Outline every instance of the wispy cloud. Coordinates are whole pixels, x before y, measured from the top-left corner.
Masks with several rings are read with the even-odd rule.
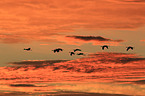
[[[144,40],[140,40],[141,42],[145,42],[145,38]]]
[[[58,39],[63,42],[67,44],[74,45],[79,45],[77,46],[87,43],[92,43],[94,45],[101,45],[105,44],[113,46],[117,46],[120,45],[121,42],[124,42],[124,40],[115,40],[107,38],[100,36],[80,36],[75,35],[71,36],[67,36],[62,38],[63,37],[59,37]]]
[[[60,70],[64,69],[70,71],[74,71],[78,72],[89,73],[101,71],[110,71],[108,70],[112,71],[116,70],[117,67],[118,71],[120,68],[128,68],[128,70],[132,70],[132,68],[136,68],[136,67],[140,68],[144,66],[139,66],[145,63],[145,58],[139,57],[134,54],[120,53],[113,53],[103,52],[104,53],[99,52],[101,53],[89,54],[87,57],[74,60],[69,60],[71,61],[65,60],[44,60],[26,61],[16,62],[12,62],[9,64],[20,65],[18,66],[17,66],[8,67],[4,68],[10,71],[21,70],[21,71],[38,70],[42,69],[43,70],[49,68],[54,71],[56,70]],[[115,66],[115,70],[114,68]],[[143,67],[142,69],[144,69]],[[103,66],[100,66],[101,65]],[[131,66],[133,67],[130,67]]]
[[[51,37],[55,32],[55,34],[59,34],[69,32],[74,32],[75,30],[80,28],[85,29],[93,30],[102,29],[133,29],[141,27],[145,24],[145,15],[144,11],[145,7],[143,4],[136,4],[135,6],[132,4],[127,5],[125,4],[117,4],[113,2],[109,2],[105,0],[78,0],[74,1],[72,0],[68,2],[65,0],[52,0],[46,1],[48,0],[39,1],[41,0],[36,0],[35,2],[32,0],[27,1],[21,0],[10,0],[12,1],[6,0],[1,0],[0,3],[1,8],[0,11],[1,15],[0,16],[1,23],[0,24],[0,34],[8,33],[12,35],[4,38],[1,37],[0,41],[4,43],[16,43],[20,42],[22,43],[34,41],[41,40],[43,41],[43,38],[47,37],[49,39],[44,41],[51,41],[50,35]],[[137,0],[121,0],[124,2],[131,1],[137,2]],[[142,0],[138,0],[140,2],[145,2]],[[56,42],[55,39],[54,42]]]
[[[94,40],[95,41],[110,41],[119,42],[123,42],[123,40],[114,40],[102,37],[103,36],[65,36],[68,37],[73,38],[86,41]]]
[[[145,3],[145,0],[107,0],[110,1],[117,2],[128,3],[132,3],[136,4],[141,3]]]
[[[120,1],[129,2],[145,2],[145,0],[122,0]]]
[[[117,70],[113,68],[116,66],[118,66],[119,70],[121,68],[120,66],[124,67],[125,69],[128,66],[134,66],[129,64],[131,64],[142,62],[144,65],[145,61],[145,58],[141,58],[137,56],[134,54],[118,53],[113,53],[103,52],[105,53],[100,53],[90,54],[88,58],[83,58],[78,60],[74,60],[62,63],[60,63],[54,64],[57,66],[54,66],[54,70],[62,69],[63,68],[69,70],[80,72],[90,73],[94,72],[110,70],[110,71]],[[97,67],[101,64],[109,64],[109,66],[107,65],[101,67]],[[138,65],[138,67],[142,67],[140,66]],[[76,64],[79,63],[80,65]],[[127,69],[130,70],[130,69],[131,68]],[[115,64],[117,65],[114,65]]]
[[[31,84],[12,84],[9,86],[16,87],[35,87],[35,85]]]
[[[8,64],[15,65],[26,65],[39,66],[47,66],[45,65],[49,66],[47,65],[53,65],[55,63],[68,61],[66,60],[23,60],[25,61],[17,62],[11,62]]]
[[[54,83],[50,83],[56,81],[60,82],[65,81],[73,82],[74,85],[74,81],[84,81],[86,80],[85,84],[81,84],[77,82],[76,86],[68,86],[62,85],[65,83],[59,83],[59,89],[68,91],[67,90],[83,92],[104,93],[108,93],[117,95],[115,94],[140,95],[145,96],[144,89],[144,87],[140,86],[137,87],[130,84],[128,84],[124,87],[122,87],[122,84],[116,84],[110,83],[110,82],[111,81],[128,81],[129,83],[144,84],[144,80],[143,79],[145,71],[145,58],[140,57],[135,54],[119,53],[114,53],[102,52],[104,53],[98,52],[100,53],[93,53],[86,57],[68,61],[64,62],[58,62],[51,65],[53,66],[49,66],[49,61],[47,66],[45,66],[41,63],[45,61],[25,61],[15,63],[22,66],[20,66],[0,67],[0,78],[1,82],[5,84],[10,85],[9,87],[10,87],[12,91],[17,89],[18,88],[15,89],[11,88],[12,87],[16,87],[23,88],[21,90],[21,91],[28,92],[36,92],[36,90],[30,90],[29,91],[28,87],[34,87],[34,89],[37,87],[39,90],[39,92],[49,91],[50,93],[50,86],[53,90],[55,89],[56,91],[56,87],[51,87],[57,85],[56,82]],[[110,81],[107,83],[97,83],[98,80],[103,81]],[[40,63],[41,68],[39,68],[36,66],[32,66],[35,65],[34,63],[38,66]],[[28,64],[22,64],[27,62],[30,66],[25,66]],[[136,94],[136,90],[141,90],[137,93]],[[134,79],[129,79],[129,78],[133,78]],[[101,92],[100,89],[100,85],[101,87]],[[37,64],[37,62],[39,62],[39,64]],[[42,82],[41,86],[40,82]],[[49,84],[45,83],[49,82]],[[116,93],[112,93],[112,91],[114,92]],[[42,88],[43,86],[44,90]],[[11,83],[14,82],[13,84]],[[20,90],[19,88],[18,91]]]
[[[51,34],[51,33],[46,35],[39,33],[35,34],[27,33],[29,34],[23,33],[25,34],[0,34],[0,42],[3,43],[11,44],[12,43],[29,43],[33,41],[47,42],[51,43],[55,43],[60,42],[52,38],[53,36],[57,35],[59,34]],[[52,37],[50,37],[51,35]]]

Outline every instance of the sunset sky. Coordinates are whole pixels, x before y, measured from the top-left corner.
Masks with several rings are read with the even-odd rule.
[[[0,95],[5,96],[18,96],[23,95],[30,96],[43,96],[47,95],[60,96],[82,96],[123,96],[140,95],[145,96],[145,0],[0,0]],[[76,54],[70,57],[70,52],[77,48],[82,50],[74,53]],[[56,53],[52,51],[57,48],[62,48],[63,51]],[[100,46],[108,45],[109,49],[102,50]],[[126,47],[133,46],[133,50],[126,51]],[[31,48],[31,51],[24,50],[24,48]],[[81,52],[85,55],[77,55]]]
[[[37,60],[66,59],[70,59],[81,58],[78,56],[69,56],[69,52],[76,48],[80,48],[84,52],[88,54],[91,53],[102,52],[100,45],[101,46],[105,44],[110,46],[109,50],[104,51],[114,52],[133,53],[143,56],[145,56],[145,11],[145,0],[0,0],[0,45],[0,50],[1,56],[0,66],[5,66],[9,62],[19,61],[24,60]],[[65,50],[56,55],[51,50],[59,47]],[[126,52],[126,46],[131,46],[135,47],[133,51]],[[29,52],[24,51],[23,49],[28,47],[31,47],[33,51]]]

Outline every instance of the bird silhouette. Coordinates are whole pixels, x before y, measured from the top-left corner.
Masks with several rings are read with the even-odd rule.
[[[64,50],[61,48],[57,48],[57,50],[62,51]]]
[[[24,50],[29,51],[32,49],[30,48],[24,48]]]
[[[69,52],[71,56],[74,55],[76,54],[73,52]]]
[[[102,49],[103,51],[106,47],[108,50],[108,46],[106,45],[100,47],[102,47]]]
[[[77,55],[86,55],[83,53],[77,53]]]
[[[56,49],[52,50],[55,54],[55,52],[60,52]]]
[[[55,52],[63,51],[63,49],[59,48],[52,50],[55,54]]]
[[[127,46],[129,47],[125,47],[127,48],[126,51],[128,51],[130,49],[134,50],[133,49],[133,47],[131,46]]]
[[[79,51],[81,51],[81,49],[74,49],[74,52]]]

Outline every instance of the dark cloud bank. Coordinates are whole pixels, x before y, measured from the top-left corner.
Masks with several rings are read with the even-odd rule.
[[[99,52],[101,53],[95,53],[80,59],[72,60],[68,61],[64,60],[60,61],[56,60],[44,61],[32,61],[12,62],[17,65],[22,65],[20,66],[14,66],[1,68],[0,80],[16,80],[17,82],[13,84],[9,84],[10,87],[46,87],[49,85],[44,86],[40,86],[36,84],[33,83],[36,82],[53,82],[58,80],[58,81],[62,80],[71,81],[91,80],[96,80],[107,79],[117,81],[116,79],[123,79],[123,81],[128,80],[126,81],[130,83],[141,84],[145,84],[145,82],[144,78],[141,80],[137,80],[139,79],[129,81],[129,80],[125,78],[129,78],[131,75],[131,78],[136,78],[136,76],[144,77],[145,69],[145,58],[139,57],[138,56],[134,54],[120,53],[102,52],[104,53]],[[64,92],[56,92],[58,93],[53,95],[56,96],[105,96],[128,96],[126,95],[121,94],[93,93],[87,93],[71,92],[73,91],[68,92],[62,91]],[[8,92],[3,95],[8,95]],[[4,77],[3,73],[4,74],[6,75]],[[74,71],[75,75],[73,73]],[[6,74],[4,73],[7,72]],[[21,74],[18,73],[23,73]]]
[[[97,41],[108,41],[119,42],[123,42],[123,40],[114,40],[100,36],[78,36],[72,35],[74,36],[65,36],[68,37],[81,40],[88,41],[92,40]]]
[[[80,72],[87,73],[97,72],[104,71],[111,71],[116,70],[122,68],[117,66],[115,69],[111,67],[112,66],[107,64],[114,64],[116,65],[121,64],[121,66],[125,65],[126,64],[131,64],[136,66],[140,68],[143,66],[139,66],[140,64],[145,63],[145,58],[139,57],[133,54],[121,53],[110,53],[107,52],[103,53],[99,53],[91,54],[87,57],[74,60],[69,60],[71,61],[65,60],[59,60],[41,61],[30,61],[14,62],[10,64],[18,65],[22,65],[20,66],[5,67],[10,71],[12,71],[17,70],[23,68],[23,71],[34,70],[36,70],[40,68],[45,68],[43,69],[51,68],[53,71],[63,69],[70,71]],[[104,64],[109,66],[98,66]],[[125,66],[129,69],[127,70],[130,70],[129,67]],[[136,68],[134,67],[133,67],[131,68]]]

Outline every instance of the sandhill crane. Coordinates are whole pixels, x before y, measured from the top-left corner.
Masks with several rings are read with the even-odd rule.
[[[55,54],[55,52],[63,51],[63,49],[59,48],[52,50]]]
[[[29,51],[31,51],[31,48],[24,48],[24,50]]]
[[[127,48],[126,51],[128,51],[130,49],[134,50],[133,49],[133,47],[131,46],[127,46],[129,47],[125,47]]]
[[[86,55],[83,53],[77,53],[77,55]]]
[[[105,47],[106,48],[108,49],[108,46],[106,45],[100,47],[102,47],[102,49],[103,51]]]
[[[69,52],[71,56],[74,55],[76,54],[73,52]]]
[[[79,51],[81,51],[81,49],[74,49],[74,52]]]
[[[61,48],[57,48],[57,50],[62,51],[64,50]]]
[[[56,49],[55,49],[51,51],[55,52],[54,53],[59,51]]]

